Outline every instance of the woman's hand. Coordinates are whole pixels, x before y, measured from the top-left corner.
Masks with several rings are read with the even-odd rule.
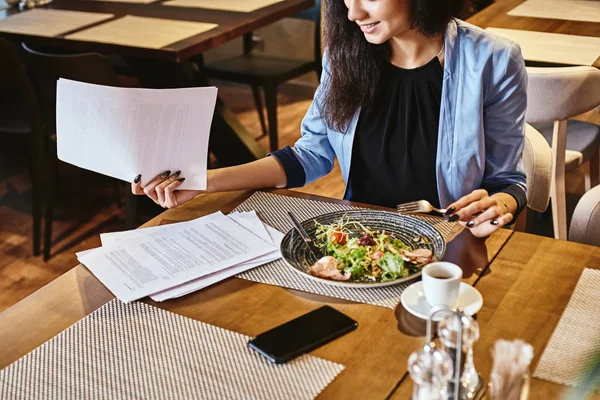
[[[172,174],[169,170],[153,178],[145,187],[141,187],[141,175],[136,176],[131,185],[132,193],[136,195],[147,195],[156,203],[164,208],[174,208],[192,199],[203,191],[195,190],[175,190],[182,184],[185,178],[180,176],[182,171],[178,171]]]
[[[471,230],[472,234],[477,237],[487,237],[500,228],[512,221],[513,215],[517,208],[516,202],[512,196],[503,193],[499,193],[489,196],[487,191],[483,189],[478,189],[449,205],[446,213],[450,221],[459,221],[464,226]]]

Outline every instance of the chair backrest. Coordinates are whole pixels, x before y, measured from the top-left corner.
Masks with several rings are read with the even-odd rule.
[[[305,10],[295,15],[294,18],[308,20],[312,21],[316,23],[320,23],[321,19],[321,0],[315,0],[315,5],[311,8],[307,10]]]
[[[109,86],[120,86],[117,74],[106,56],[96,53],[70,54],[52,54],[35,50],[23,44],[27,65],[37,90],[43,102],[47,121],[52,122],[55,116],[56,86],[58,78],[64,78],[83,82]]]
[[[40,123],[38,103],[35,91],[26,69],[25,65],[16,48],[12,43],[0,37],[0,107],[6,106],[3,102],[11,102],[18,101],[24,104],[28,114],[31,126],[32,133],[42,135],[41,122]]]
[[[527,193],[528,207],[536,211],[543,212],[547,209],[549,203],[552,177],[552,152],[545,138],[534,128],[526,123],[525,143],[522,158],[527,178]]]
[[[600,70],[593,67],[558,67],[554,68],[536,67],[527,67],[528,85],[527,91],[528,103],[525,121],[531,123],[545,122],[565,120],[588,111],[600,105]]]
[[[600,246],[600,186],[596,186],[584,194],[578,203],[574,211],[570,227],[569,240],[596,246]]]

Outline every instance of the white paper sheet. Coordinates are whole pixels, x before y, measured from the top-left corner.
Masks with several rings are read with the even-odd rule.
[[[163,230],[153,232],[138,238],[120,241],[114,246],[99,249],[83,255],[80,260],[111,292],[123,302],[129,302],[176,286],[275,251],[277,248],[245,229],[240,229],[240,225],[221,213],[221,211],[184,224],[165,225]]]
[[[170,230],[174,226],[182,226],[188,224],[192,224],[197,220],[191,220],[169,224],[124,231],[101,233],[100,236],[102,246],[109,247],[113,247],[124,241],[139,238],[158,231]],[[255,211],[250,212],[232,213],[226,215],[240,225],[255,234],[268,243],[273,242],[264,225],[257,215]],[[244,223],[245,220],[249,222]]]
[[[163,301],[169,299],[183,296],[206,287],[242,272],[281,258],[279,247],[284,234],[269,226],[264,224],[257,215],[255,211],[228,214],[228,217],[262,239],[276,246],[278,249],[272,252],[232,267],[211,274],[152,295],[151,298],[155,301]],[[104,233],[100,235],[103,246],[110,247],[115,245],[124,240],[129,240],[141,237],[153,232],[165,229],[164,225],[128,231]],[[188,224],[194,221],[179,222],[178,224]]]
[[[94,248],[86,250],[81,251],[76,253],[76,256],[78,260],[85,255],[93,252],[97,250],[101,249],[101,247],[96,247],[98,248]]]
[[[228,218],[229,217],[242,226],[255,234],[263,239],[269,243],[274,244],[273,239],[269,233],[266,226],[258,216],[255,211],[250,211],[248,212],[240,212],[232,213],[228,214]]]
[[[206,171],[209,134],[218,90],[214,87],[171,89],[147,89],[111,87],[59,79],[57,91],[57,142],[59,159],[77,166],[130,182],[141,173],[143,186],[161,172],[181,170],[186,179],[179,189],[206,190]]]
[[[151,295],[152,300],[160,302],[173,298],[177,298],[204,288],[228,278],[253,268],[281,258],[281,254],[279,249],[281,241],[285,235],[270,226],[266,226],[266,229],[273,238],[272,245],[277,246],[277,250],[257,258],[209,275],[200,278],[167,290]]]

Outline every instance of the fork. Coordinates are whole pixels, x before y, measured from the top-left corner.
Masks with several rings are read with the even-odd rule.
[[[431,203],[426,200],[418,200],[420,201],[415,201],[401,204],[397,206],[397,211],[404,213],[428,213],[433,211],[443,215],[446,213],[447,209],[439,209],[432,206]]]

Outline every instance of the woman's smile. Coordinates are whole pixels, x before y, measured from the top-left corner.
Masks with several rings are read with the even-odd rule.
[[[366,34],[370,34],[374,32],[379,24],[379,22],[374,22],[376,23],[366,24],[359,24],[361,31]]]

